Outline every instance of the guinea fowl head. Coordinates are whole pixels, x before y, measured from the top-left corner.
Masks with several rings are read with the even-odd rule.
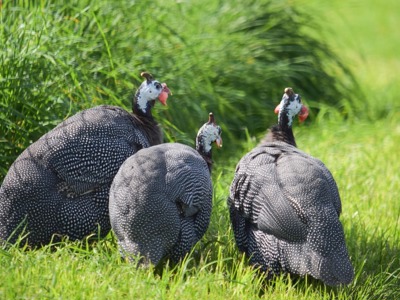
[[[278,124],[271,127],[268,133],[260,143],[281,141],[296,146],[296,144],[292,129],[293,118],[297,115],[299,115],[299,121],[302,122],[307,118],[309,113],[307,107],[302,104],[300,95],[294,93],[293,89],[288,87],[284,90],[284,94],[280,103],[275,109],[275,111],[278,115]]]
[[[210,113],[208,122],[206,123],[199,129],[196,140],[196,149],[203,157],[206,161],[210,170],[212,163],[212,156],[211,152],[212,148],[212,143],[215,142],[218,148],[222,147],[221,127],[216,124],[215,119],[213,113]]]
[[[278,122],[280,126],[284,128],[287,127],[291,127],[293,120],[296,115],[299,115],[299,121],[302,122],[308,117],[309,112],[307,107],[302,104],[300,94],[295,94],[292,88],[289,87],[284,89],[284,94],[280,103],[275,109],[275,113],[278,113]]]
[[[146,79],[140,86],[136,92],[133,101],[133,112],[138,115],[151,116],[151,109],[154,105],[157,98],[165,106],[168,96],[171,92],[170,91],[165,83],[161,83],[153,78],[151,74],[143,71],[140,75]]]

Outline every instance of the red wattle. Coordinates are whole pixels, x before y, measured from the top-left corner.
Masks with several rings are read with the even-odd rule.
[[[164,105],[168,105],[167,104],[168,93],[163,91],[163,93],[162,91],[158,98],[160,102]]]
[[[167,105],[167,99],[169,94],[172,94],[168,87],[167,87],[166,83],[162,83],[161,86],[162,84],[163,89],[158,98],[160,102],[164,105]]]
[[[299,116],[299,120],[300,122],[304,122],[307,118],[309,114],[309,111],[307,107],[303,105],[300,111]]]

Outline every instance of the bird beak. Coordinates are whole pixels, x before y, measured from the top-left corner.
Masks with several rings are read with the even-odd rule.
[[[223,143],[222,140],[222,138],[220,137],[218,137],[215,142],[218,148],[221,148]]]
[[[298,118],[299,116],[299,119],[300,123],[305,121],[307,118],[309,114],[309,111],[307,107],[303,105],[301,109]]]
[[[169,89],[166,84],[167,83],[162,83],[162,85],[163,89],[158,98],[161,103],[165,106],[167,105],[167,99],[169,95],[172,95],[171,91]]]

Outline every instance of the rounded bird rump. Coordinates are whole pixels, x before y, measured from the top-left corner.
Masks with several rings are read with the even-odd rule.
[[[212,185],[209,164],[210,160],[206,160],[203,156],[211,157],[211,152],[202,152],[198,149],[208,149],[212,142],[220,141],[221,130],[215,123],[211,122],[199,131],[197,141],[197,151],[188,146],[177,143],[162,144],[141,150],[126,160],[117,173],[111,186],[109,206],[111,225],[118,239],[119,246],[122,256],[127,257],[132,261],[140,257],[138,261],[140,265],[158,264],[162,258],[167,257],[176,262],[183,258],[202,237],[208,228],[212,206]],[[208,143],[208,147],[199,147],[204,142]]]
[[[162,133],[156,122],[152,119],[150,110],[161,93],[169,92],[166,86],[155,80],[150,81],[146,78],[134,97],[133,108],[137,113],[132,114],[118,107],[104,105],[85,110],[65,120],[26,149],[11,166],[0,188],[0,241],[15,243],[22,234],[21,244],[27,243],[32,246],[39,246],[57,240],[66,235],[72,240],[82,239],[90,235],[103,237],[108,233],[111,227],[109,222],[108,205],[109,188],[114,177],[124,160],[140,149],[162,142]],[[142,88],[153,91],[151,98],[145,98],[139,94]],[[138,103],[148,102],[147,111],[139,112]]]
[[[321,161],[297,149],[291,127],[293,119],[297,114],[309,115],[307,111],[301,103],[300,96],[287,88],[280,104],[275,112],[279,112],[278,125],[272,127],[262,142],[239,161],[231,186],[228,201],[231,221],[237,245],[240,250],[250,257],[250,263],[273,275],[285,272],[301,275],[309,274],[329,285],[349,284],[355,275],[348,254],[342,225],[339,220],[341,209],[341,200],[333,176]]]
[[[154,146],[140,151],[126,160],[115,177],[110,192],[110,217],[112,227],[119,240],[119,244],[124,254],[142,255],[155,264],[159,262],[163,256],[174,254],[173,258],[178,259],[191,249],[194,243],[201,238],[204,232],[199,230],[202,224],[208,226],[211,210],[212,186],[206,162],[195,150],[185,145],[172,143]],[[201,210],[201,218],[191,218]],[[186,232],[181,232],[181,228],[184,223]]]

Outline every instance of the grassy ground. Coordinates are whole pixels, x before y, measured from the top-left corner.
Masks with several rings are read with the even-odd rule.
[[[350,286],[331,289],[309,278],[298,279],[286,275],[269,282],[247,265],[246,261],[236,250],[226,208],[226,199],[235,164],[244,153],[255,145],[258,135],[252,133],[250,138],[243,141],[241,149],[228,158],[217,155],[213,176],[214,186],[214,208],[210,227],[205,236],[186,261],[176,266],[149,270],[136,269],[120,259],[113,236],[92,245],[68,242],[55,246],[33,251],[23,251],[15,247],[8,250],[0,250],[0,299],[120,299],[124,297],[130,299],[326,299],[400,299],[400,182],[398,152],[400,141],[400,117],[397,97],[400,85],[398,48],[400,42],[395,35],[400,21],[396,15],[400,8],[396,0],[378,4],[373,1],[331,1],[322,4],[318,1],[294,0],[295,4],[306,10],[315,12],[321,25],[320,38],[325,38],[355,74],[365,95],[356,102],[360,115],[342,105],[338,111],[318,103],[318,99],[304,98],[306,102],[319,106],[322,111],[307,124],[295,128],[299,148],[324,161],[335,177],[341,193],[343,206],[342,220],[351,257],[356,273],[356,278]]]
[[[395,122],[379,121],[375,123],[363,122],[351,125],[344,123],[325,123],[310,130],[304,126],[296,130],[299,147],[324,161],[336,179],[342,196],[343,208],[342,221],[344,225],[348,248],[356,271],[356,277],[353,283],[347,287],[331,289],[310,278],[300,279],[283,276],[271,282],[264,282],[263,277],[250,268],[234,246],[233,234],[228,224],[226,198],[236,157],[223,166],[218,162],[214,174],[215,189],[213,214],[209,230],[188,259],[174,268],[165,266],[160,270],[138,270],[120,259],[113,236],[91,246],[68,242],[49,248],[25,252],[15,248],[0,252],[0,262],[2,269],[0,273],[0,299],[32,298],[67,299],[119,299],[123,297],[142,299],[237,299],[245,298],[290,299],[397,299],[400,271],[399,253],[400,249],[400,209],[398,201],[400,194],[400,178],[396,172],[400,166],[398,160],[390,159],[400,141],[400,125]],[[386,133],[389,124],[395,129],[390,134]],[[385,147],[369,147],[381,143]]]

